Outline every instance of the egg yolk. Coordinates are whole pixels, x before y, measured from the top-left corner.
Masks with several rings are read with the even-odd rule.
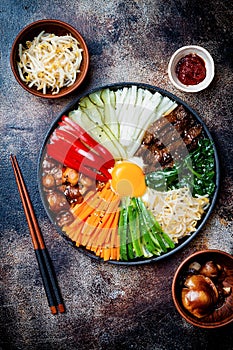
[[[113,169],[111,174],[112,176],[111,185],[113,189],[119,196],[124,197],[124,196],[137,197],[142,196],[146,190],[145,177],[143,172],[141,168],[137,165],[133,163],[126,161],[122,161],[117,163],[116,163]]]

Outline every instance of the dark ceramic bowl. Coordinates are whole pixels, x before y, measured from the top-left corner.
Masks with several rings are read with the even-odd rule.
[[[208,329],[221,327],[231,323],[233,320],[233,257],[229,254],[223,251],[217,250],[205,250],[203,251],[196,252],[183,261],[178,268],[174,276],[172,286],[172,295],[174,303],[179,313],[186,321],[195,326]],[[208,315],[201,318],[196,317],[187,311],[183,306],[181,294],[185,277],[191,263],[196,262],[202,265],[209,261],[212,261],[219,265],[224,269],[219,278],[220,282],[220,285],[231,289],[230,290],[229,294],[222,299],[220,303],[218,299],[217,304]],[[217,284],[217,280],[215,280],[214,284]]]
[[[217,197],[219,185],[220,175],[218,156],[210,133],[202,120],[194,110],[176,96],[168,92],[157,87],[141,83],[123,82],[125,83],[116,83],[95,88],[88,92],[84,92],[81,96],[79,96],[63,110],[59,114],[50,127],[48,131],[42,146],[38,164],[38,181],[40,194],[46,211],[52,223],[54,223],[63,237],[71,244],[76,247],[74,242],[66,235],[56,223],[56,219],[53,212],[50,210],[42,182],[43,166],[44,156],[45,158],[47,144],[51,135],[58,126],[60,120],[63,115],[68,115],[70,112],[78,107],[80,99],[90,94],[109,87],[112,90],[116,90],[136,85],[138,88],[145,89],[153,93],[158,92],[165,96],[169,97],[172,100],[176,101],[179,105],[183,105],[189,112],[202,126],[206,137],[212,140],[213,144],[215,163],[215,190],[209,206],[205,214],[197,227],[196,231],[180,240],[176,247],[158,256],[155,255],[150,258],[141,258],[125,261],[109,260],[109,263],[115,264],[126,265],[146,264],[152,262],[167,258],[181,249],[188,245],[191,240],[198,234],[205,224],[213,209]],[[96,259],[101,259],[85,248],[78,247],[79,250]]]
[[[11,50],[10,60],[11,68],[15,77],[17,81],[24,89],[30,93],[39,97],[51,99],[59,98],[65,96],[69,94],[79,87],[83,81],[87,73],[89,65],[89,55],[87,46],[83,38],[79,32],[75,28],[68,24],[59,20],[51,19],[46,19],[42,20],[39,20],[28,25],[18,34],[12,46],[12,52]],[[77,73],[77,77],[75,83],[69,87],[62,87],[58,94],[53,94],[48,90],[46,94],[43,94],[42,90],[39,90],[35,87],[29,87],[21,78],[18,70],[17,63],[19,60],[19,56],[18,52],[20,43],[24,45],[28,40],[31,41],[43,31],[60,36],[70,34],[79,42],[80,47],[83,51],[82,52],[82,60],[79,73]]]

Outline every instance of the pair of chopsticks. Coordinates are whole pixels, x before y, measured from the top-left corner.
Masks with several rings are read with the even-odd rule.
[[[66,311],[62,299],[55,274],[50,257],[44,242],[43,237],[38,224],[31,201],[20,169],[15,155],[11,155],[10,157],[15,177],[25,214],[28,224],[36,256],[42,279],[45,291],[50,309],[52,314],[56,314],[58,311],[62,313]]]

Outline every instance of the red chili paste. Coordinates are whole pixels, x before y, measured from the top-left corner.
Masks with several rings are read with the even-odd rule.
[[[204,80],[206,76],[206,72],[205,63],[203,59],[197,55],[193,53],[190,53],[180,59],[176,67],[176,73],[178,78],[181,82],[182,83],[186,85],[196,85],[203,81]]]

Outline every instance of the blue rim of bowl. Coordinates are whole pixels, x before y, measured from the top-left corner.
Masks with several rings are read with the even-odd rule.
[[[56,228],[61,236],[76,249],[84,253],[88,256],[102,262],[120,265],[136,265],[147,264],[152,262],[156,262],[169,257],[182,249],[187,245],[188,245],[201,230],[204,226],[213,210],[218,195],[220,180],[220,171],[219,160],[216,147],[212,137],[206,125],[199,115],[187,104],[182,100],[173,94],[156,86],[144,83],[128,82],[121,82],[117,83],[108,84],[96,87],[89,90],[80,95],[65,107],[52,123],[44,139],[39,155],[37,170],[37,177],[40,196],[47,215],[52,223]],[[212,198],[211,203],[205,215],[201,220],[196,231],[189,236],[187,236],[181,240],[181,243],[178,243],[176,247],[166,253],[154,257],[142,259],[138,258],[130,261],[112,260],[105,261],[84,248],[75,246],[74,242],[56,225],[46,202],[41,182],[41,174],[42,162],[45,151],[45,147],[51,134],[57,126],[58,122],[62,116],[76,107],[80,100],[82,98],[94,92],[108,88],[115,90],[125,87],[130,87],[133,85],[148,90],[154,93],[157,91],[182,105],[193,115],[202,126],[206,135],[212,142],[214,151],[215,165],[215,191]]]

